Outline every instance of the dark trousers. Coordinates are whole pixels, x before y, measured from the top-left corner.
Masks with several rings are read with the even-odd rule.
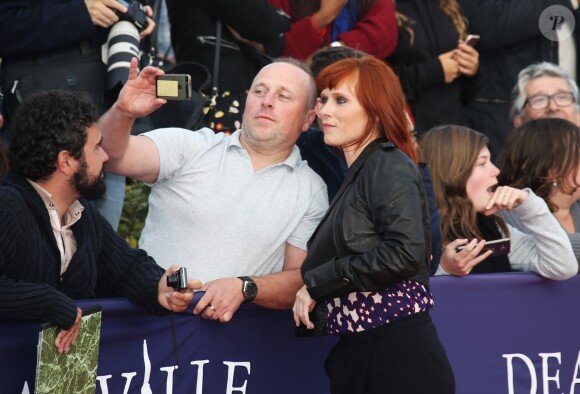
[[[349,335],[343,335],[338,343],[333,347],[326,360],[326,371],[330,378],[332,394],[455,394],[455,384],[453,372],[430,316],[426,313],[420,313],[377,328]]]

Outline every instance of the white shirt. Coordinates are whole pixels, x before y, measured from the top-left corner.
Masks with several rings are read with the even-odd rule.
[[[70,205],[64,215],[64,224],[62,224],[56,206],[52,200],[52,195],[38,184],[30,180],[28,181],[38,193],[47,207],[53,232],[61,257],[61,275],[65,272],[77,248],[76,240],[72,231],[71,226],[80,219],[84,208],[80,202],[76,200]]]

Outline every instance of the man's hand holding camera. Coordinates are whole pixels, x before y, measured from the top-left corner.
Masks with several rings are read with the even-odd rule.
[[[199,280],[193,279],[188,279],[185,268],[181,268],[178,266],[173,266],[167,270],[159,282],[158,287],[158,298],[159,304],[165,308],[174,312],[183,312],[188,306],[193,299],[194,291],[201,289],[202,284]]]
[[[123,4],[116,0],[84,0],[86,6],[92,21],[93,25],[105,28],[109,28],[120,20],[119,14],[125,14],[128,12],[128,8]],[[150,6],[145,6],[144,11],[146,14],[147,22],[147,26],[140,30],[140,37],[142,38],[151,34],[155,27],[155,22],[150,18],[154,15]]]

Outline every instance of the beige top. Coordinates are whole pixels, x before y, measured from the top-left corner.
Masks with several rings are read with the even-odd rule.
[[[51,225],[61,257],[61,275],[65,272],[77,248],[76,240],[72,231],[71,226],[81,218],[82,211],[85,209],[77,199],[69,206],[64,216],[64,224],[61,223],[58,213],[56,205],[52,200],[52,195],[38,184],[30,180],[28,181],[38,193],[44,202],[47,208],[49,214]]]

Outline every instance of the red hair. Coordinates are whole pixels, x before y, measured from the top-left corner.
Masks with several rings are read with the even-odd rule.
[[[368,121],[364,136],[360,140],[361,142],[372,133],[376,126],[379,132],[413,160],[417,164],[417,157],[405,114],[406,106],[404,95],[399,80],[390,67],[383,62],[372,56],[365,56],[360,58],[352,58],[341,60],[328,66],[321,71],[316,80],[317,89],[321,91],[327,88],[332,89],[344,80],[350,77],[355,77],[358,81],[354,92],[359,102],[367,114]]]

